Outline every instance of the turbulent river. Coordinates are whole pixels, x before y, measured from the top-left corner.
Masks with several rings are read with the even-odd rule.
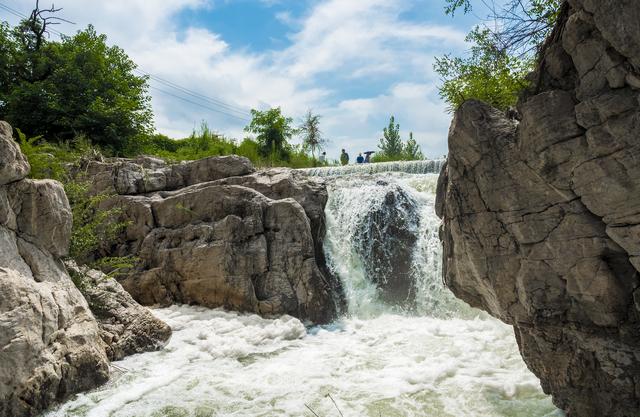
[[[95,391],[79,395],[46,417],[79,416],[194,417],[217,416],[308,416],[381,417],[404,416],[449,417],[548,417],[561,415],[541,390],[538,379],[528,371],[519,354],[511,328],[455,299],[441,282],[441,252],[438,237],[439,222],[434,213],[436,174],[439,164],[390,165],[381,172],[373,172],[370,167],[313,171],[312,175],[328,175],[330,198],[327,208],[327,235],[325,250],[330,266],[342,279],[348,302],[349,313],[330,326],[306,327],[296,319],[287,317],[271,320],[258,317],[196,307],[180,306],[155,310],[155,315],[169,323],[175,332],[170,342],[162,351],[132,356],[114,364],[113,376],[109,384]],[[393,216],[413,216],[410,265],[405,274],[411,279],[411,303],[389,305],[366,271],[378,272],[380,268],[365,253],[371,235],[363,234],[363,220],[374,210],[383,221],[390,196],[403,208]]]

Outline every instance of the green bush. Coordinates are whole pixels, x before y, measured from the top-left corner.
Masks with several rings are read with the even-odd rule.
[[[111,273],[115,275],[121,270],[131,268],[136,260],[130,257],[99,257],[99,249],[115,241],[129,223],[119,220],[120,209],[101,210],[99,206],[101,202],[109,198],[109,195],[91,195],[89,191],[90,182],[75,178],[70,175],[73,166],[79,164],[82,158],[100,156],[100,150],[91,146],[85,138],[77,137],[72,142],[58,145],[46,142],[40,137],[28,138],[18,129],[18,140],[21,150],[31,165],[30,177],[36,179],[50,178],[62,182],[72,210],[73,218],[69,257],[80,265],[84,265]]]

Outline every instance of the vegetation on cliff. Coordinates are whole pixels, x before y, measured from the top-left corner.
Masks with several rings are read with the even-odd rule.
[[[469,56],[459,57],[448,55],[436,58],[434,69],[441,77],[440,95],[452,113],[466,101],[473,99],[483,101],[503,111],[515,105],[519,95],[528,85],[527,75],[534,69],[538,50],[553,28],[560,10],[562,0],[509,0],[502,6],[489,6],[485,3],[488,10],[486,20],[488,24],[477,26],[468,34],[466,40],[471,46]],[[460,10],[467,14],[473,10],[470,0],[447,0],[446,13],[452,16]]]

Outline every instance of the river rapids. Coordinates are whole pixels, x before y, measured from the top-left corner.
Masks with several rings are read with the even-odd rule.
[[[390,164],[388,169],[370,166],[311,170],[310,175],[326,175],[331,196],[327,205],[327,234],[325,249],[329,265],[342,279],[348,302],[348,312],[339,320],[328,326],[307,327],[292,316],[273,319],[190,306],[177,306],[153,311],[175,331],[170,342],[162,351],[135,355],[114,363],[111,381],[100,389],[79,395],[45,417],[188,417],[229,416],[387,417],[398,416],[453,417],[544,417],[561,416],[520,357],[512,328],[454,298],[441,282],[441,248],[438,239],[439,222],[434,212],[435,188],[440,162],[428,161],[422,164]],[[407,302],[389,302],[383,291],[388,266],[372,256],[397,249],[398,245],[375,246],[377,236],[394,235],[390,230],[369,231],[387,220],[401,219],[403,248],[410,251],[406,266],[400,273],[409,284],[402,292]],[[390,197],[395,211],[388,214]]]

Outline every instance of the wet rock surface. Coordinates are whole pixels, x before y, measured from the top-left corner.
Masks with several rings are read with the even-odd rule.
[[[444,221],[441,236],[444,247],[445,281],[458,297],[513,325],[523,358],[540,379],[545,392],[552,394],[555,403],[573,417],[627,417],[640,415],[640,305],[638,301],[640,258],[640,174],[638,133],[640,126],[640,78],[640,4],[636,1],[605,1],[571,0],[564,8],[559,24],[547,46],[533,89],[519,101],[520,122],[480,102],[466,102],[455,115],[449,134],[449,161],[440,178],[437,209]]]
[[[399,186],[395,186],[386,193],[381,204],[369,211],[359,222],[357,229],[362,231],[360,239],[356,243],[356,251],[362,257],[365,270],[368,276],[381,291],[381,297],[387,302],[404,306],[410,306],[415,298],[415,287],[412,272],[413,255],[415,250],[420,222],[417,203],[404,191]],[[384,182],[378,182],[382,186],[389,186]]]
[[[67,269],[74,277],[94,316],[97,321],[101,337],[106,345],[106,352],[110,361],[117,361],[133,354],[159,350],[167,344],[172,334],[171,328],[165,323],[154,316],[149,309],[138,304],[123,288],[114,278],[110,277],[99,271],[77,266],[74,261],[66,262]]]
[[[324,209],[328,196],[323,180],[313,179],[289,169],[272,169],[256,173],[248,159],[234,156],[208,158],[204,160],[172,165],[147,158],[89,163],[85,170],[96,186],[94,192],[109,192],[118,194],[102,202],[102,208],[121,208],[122,220],[131,222],[116,244],[103,248],[101,256],[137,256],[141,262],[120,283],[139,302],[146,305],[196,304],[214,308],[218,307],[261,314],[266,316],[287,314],[317,323],[327,322],[335,318],[342,302],[340,283],[327,269],[322,248],[325,231]],[[147,182],[137,174],[146,170],[152,180]],[[181,172],[179,181],[174,181],[177,172]]]

